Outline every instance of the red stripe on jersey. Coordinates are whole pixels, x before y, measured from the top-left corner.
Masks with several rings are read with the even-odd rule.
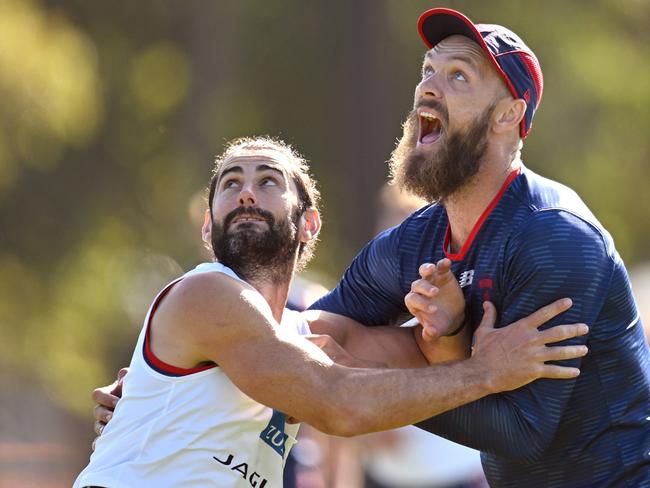
[[[183,368],[172,365],[163,361],[156,357],[152,350],[150,345],[151,331],[151,324],[154,314],[162,300],[166,295],[176,284],[180,282],[183,278],[181,277],[169,284],[158,296],[153,303],[146,326],[146,330],[143,351],[144,357],[147,363],[154,369],[160,373],[172,376],[185,376],[207,370],[216,367],[216,364],[210,364],[193,368]]]
[[[448,223],[443,245],[443,250],[446,257],[453,261],[458,261],[464,259],[481,227],[492,211],[498,203],[505,192],[514,179],[520,174],[521,169],[517,168],[510,173],[505,181],[499,191],[481,215],[473,227],[467,239],[458,253],[452,253],[448,252],[451,240],[451,230],[450,225]]]

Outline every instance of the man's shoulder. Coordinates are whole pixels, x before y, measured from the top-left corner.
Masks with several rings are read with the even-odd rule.
[[[434,234],[445,233],[448,223],[448,218],[444,207],[439,203],[433,202],[417,210],[404,219],[400,224],[378,235],[377,238],[384,239],[388,238],[398,240],[400,246],[407,244],[411,241],[415,241],[419,242],[423,237],[433,237]]]
[[[198,325],[205,322],[209,318],[211,323],[216,323],[214,317],[225,316],[228,310],[244,300],[244,292],[258,294],[250,285],[234,277],[222,272],[207,272],[191,273],[179,279],[169,290],[161,303],[156,315],[158,320],[169,320],[178,326],[186,326],[191,323]]]
[[[554,269],[561,267],[568,270],[605,272],[612,269],[612,264],[618,260],[611,236],[598,224],[581,214],[565,208],[549,207],[533,211],[516,226],[506,244],[506,257],[514,260],[531,269]]]
[[[589,208],[575,191],[563,184],[541,176],[524,167],[519,178],[515,180],[511,197],[516,201],[509,204],[510,209],[506,219],[512,231],[512,235],[518,235],[526,240],[537,239],[546,234],[545,241],[556,241],[562,236],[573,239],[579,239],[581,235],[589,239],[597,237],[608,245],[612,245],[611,237]]]
[[[527,168],[523,168],[520,177],[516,181],[516,187],[515,192],[519,199],[526,203],[533,214],[542,211],[561,211],[570,213],[581,219],[599,227],[602,227],[594,215],[576,191],[561,183],[539,175]]]
[[[229,289],[253,288],[246,283],[238,279],[223,272],[217,271],[211,272],[204,272],[189,274],[183,277],[179,281],[170,292],[170,295],[179,295],[179,299],[195,297],[200,298],[209,296],[213,299],[219,298],[213,292]]]

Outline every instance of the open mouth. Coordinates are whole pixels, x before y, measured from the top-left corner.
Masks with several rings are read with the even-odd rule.
[[[420,144],[431,144],[437,142],[440,138],[442,134],[442,124],[439,118],[429,112],[423,111],[419,113],[419,123],[420,131],[418,140]]]

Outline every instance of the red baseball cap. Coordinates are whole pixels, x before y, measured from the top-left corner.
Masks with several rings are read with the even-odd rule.
[[[512,95],[517,99],[523,99],[527,104],[525,115],[520,124],[520,137],[525,138],[531,130],[533,117],[541,99],[543,88],[543,75],[537,58],[531,49],[513,32],[502,26],[490,24],[474,24],[468,17],[457,11],[446,8],[433,8],[421,14],[418,21],[418,32],[427,47],[431,48],[447,37],[454,35],[461,35],[472,39],[481,47],[502,77]]]

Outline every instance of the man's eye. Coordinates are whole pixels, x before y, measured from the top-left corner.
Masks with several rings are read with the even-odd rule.
[[[453,73],[453,78],[457,81],[463,81],[463,82],[467,81],[467,80],[463,72],[461,71],[457,71]]]
[[[237,183],[236,180],[226,180],[228,181],[224,182],[223,187],[225,189],[227,189],[235,187]]]
[[[433,68],[426,66],[428,67],[424,67],[422,71],[422,77],[425,78],[432,75],[434,71]]]
[[[272,178],[268,177],[261,180],[260,185],[263,186],[277,186],[277,182]]]

